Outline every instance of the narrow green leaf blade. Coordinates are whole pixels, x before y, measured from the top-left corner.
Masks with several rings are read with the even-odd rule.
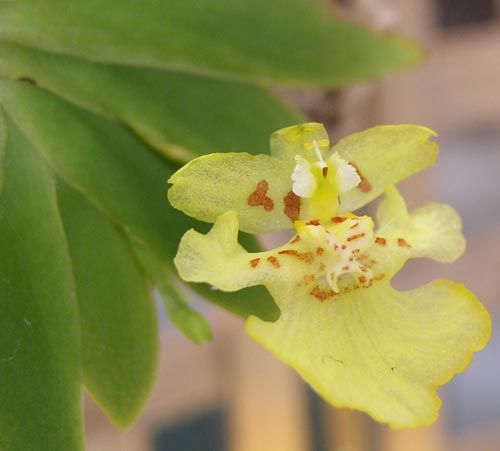
[[[7,139],[7,128],[3,114],[1,110],[1,102],[0,105],[0,197],[3,191],[4,181],[4,168],[5,150]]]
[[[183,332],[189,339],[198,344],[212,339],[212,333],[208,321],[197,311],[189,307],[187,298],[175,285],[179,281],[175,281],[174,277],[158,257],[145,246],[140,243],[137,239],[132,238],[132,242],[135,252],[139,259],[144,269],[150,276],[161,295],[166,310],[169,317],[173,324]]]
[[[79,193],[63,183],[59,183],[57,189],[58,199],[72,259],[80,310],[82,341],[82,362],[84,383],[96,401],[118,426],[125,426],[131,423],[141,409],[151,390],[155,377],[158,360],[158,341],[156,315],[148,284],[134,256],[126,235],[97,210]]]
[[[166,200],[166,181],[176,168],[159,155],[149,150],[132,134],[118,124],[80,109],[42,90],[27,84],[0,79],[0,95],[7,109],[64,181],[85,194],[88,199],[114,221],[126,228],[127,232],[143,241],[175,272],[172,261],[176,253],[180,237],[191,227],[201,228],[200,224],[172,208]],[[273,300],[264,288],[256,287],[236,293],[224,293],[196,283],[193,288],[208,299],[242,316],[253,314],[264,319],[276,319],[278,310]],[[52,118],[41,122],[40,118]]]
[[[83,436],[81,412],[80,337],[77,303],[70,261],[63,228],[58,211],[53,176],[42,159],[9,120],[6,160],[7,168],[4,191],[0,201],[0,322],[0,446],[1,450],[30,451],[74,451],[83,450]]]
[[[129,65],[154,67],[232,76],[255,82],[275,82],[303,85],[337,86],[414,65],[421,58],[421,52],[413,43],[401,38],[378,35],[353,25],[335,19],[325,3],[319,0],[213,0],[209,1],[189,0],[156,0],[73,1],[70,8],[65,0],[17,0],[0,2],[0,39],[56,52],[75,55],[97,61]]]
[[[302,121],[301,116],[290,109],[263,88],[227,80],[223,81],[201,76],[149,69],[98,64],[67,56],[58,55],[0,42],[0,73],[13,78],[33,79],[40,86],[44,87],[81,106],[117,119],[125,123],[147,142],[172,158],[185,161],[205,153],[228,151],[236,149],[253,153],[265,151],[268,147],[268,138],[273,131]]]

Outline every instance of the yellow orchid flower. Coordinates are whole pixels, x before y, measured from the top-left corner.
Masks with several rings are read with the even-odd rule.
[[[440,402],[435,390],[467,367],[474,353],[486,346],[490,333],[490,316],[474,295],[462,285],[448,280],[437,280],[411,291],[400,292],[392,288],[390,280],[409,258],[426,257],[442,262],[452,262],[464,252],[465,244],[458,215],[448,205],[430,204],[409,213],[394,184],[404,178],[433,164],[437,155],[437,144],[429,139],[436,134],[427,128],[410,125],[376,127],[340,140],[331,150],[327,134],[322,124],[310,123],[279,130],[271,136],[271,156],[240,153],[213,154],[194,159],[170,178],[169,199],[173,206],[198,219],[216,223],[206,236],[190,229],[182,238],[175,261],[180,275],[185,281],[209,283],[220,290],[231,291],[259,284],[266,286],[282,312],[277,322],[265,322],[254,316],[247,319],[247,331],[253,338],[295,369],[317,392],[334,405],[364,410],[378,420],[396,427],[413,427],[430,424],[437,418]],[[238,243],[238,230],[254,233],[292,228],[297,232],[288,243],[267,252],[249,253]],[[351,213],[384,192],[384,198],[378,208],[376,220]]]

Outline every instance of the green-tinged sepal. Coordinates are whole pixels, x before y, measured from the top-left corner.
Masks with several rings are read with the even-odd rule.
[[[317,123],[305,123],[281,129],[275,132],[271,135],[270,142],[271,155],[287,163],[292,169],[295,165],[297,155],[311,161],[314,156],[313,152],[314,142],[316,142],[319,148],[325,152],[329,150],[330,146],[330,142],[328,134],[323,124]]]
[[[168,182],[173,185],[168,192],[168,199],[174,207],[197,219],[208,222],[215,222],[216,217],[231,209],[238,212],[240,230],[247,232],[256,233],[290,228],[294,225],[287,211],[287,198],[291,190],[291,174],[285,162],[267,155],[252,155],[245,153],[222,153],[204,156],[193,160],[169,178]]]
[[[361,179],[361,183],[354,189],[341,195],[341,207],[343,211],[352,211],[362,207],[380,195],[389,185],[394,184],[434,164],[438,153],[438,146],[436,142],[429,140],[437,134],[428,128],[414,125],[394,125],[390,126],[379,126],[368,129],[362,132],[353,134],[339,141],[333,148],[342,158],[355,166]]]

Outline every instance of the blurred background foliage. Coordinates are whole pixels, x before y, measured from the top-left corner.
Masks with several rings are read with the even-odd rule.
[[[128,426],[141,410],[155,379],[158,356],[157,317],[152,295],[156,286],[171,321],[196,344],[211,338],[209,323],[186,302],[191,290],[223,308],[244,317],[252,313],[270,321],[279,313],[265,289],[255,288],[227,295],[201,285],[187,286],[178,280],[172,262],[180,236],[190,227],[205,228],[171,208],[166,201],[166,180],[181,164],[201,154],[225,151],[267,152],[270,132],[304,120],[303,114],[276,96],[276,88],[335,88],[413,66],[420,60],[421,50],[405,38],[378,34],[337,19],[333,10],[319,0],[142,0],[85,0],[0,0],[0,152],[1,158],[0,239],[0,449],[72,451],[83,449],[82,385],[118,427]],[[259,247],[254,237],[241,237],[248,249]]]

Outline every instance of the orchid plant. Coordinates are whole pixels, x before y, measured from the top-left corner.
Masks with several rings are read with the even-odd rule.
[[[249,335],[292,367],[320,394],[333,405],[364,410],[376,419],[397,428],[428,425],[436,420],[441,403],[435,390],[469,365],[474,353],[485,347],[490,335],[490,316],[474,295],[461,284],[440,279],[410,291],[401,292],[391,287],[391,280],[409,258],[426,257],[442,262],[453,262],[465,249],[460,218],[450,206],[434,203],[425,205],[410,213],[394,184],[433,164],[439,150],[432,130],[414,125],[378,126],[340,140],[331,150],[327,133],[322,124],[308,123],[279,130],[271,136],[271,155],[252,155],[244,153],[215,153],[195,159],[176,172],[168,181],[173,185],[167,193],[171,204],[194,218],[215,223],[210,232],[204,235],[190,229],[182,238],[175,261],[180,277],[189,282],[207,282],[219,290],[234,291],[248,286],[263,285],[270,291],[282,314],[276,322],[267,322],[251,315],[246,322]],[[238,230],[253,233],[268,232],[293,228],[294,236],[282,246],[265,252],[249,253],[238,242]],[[382,194],[375,219],[352,213]]]

